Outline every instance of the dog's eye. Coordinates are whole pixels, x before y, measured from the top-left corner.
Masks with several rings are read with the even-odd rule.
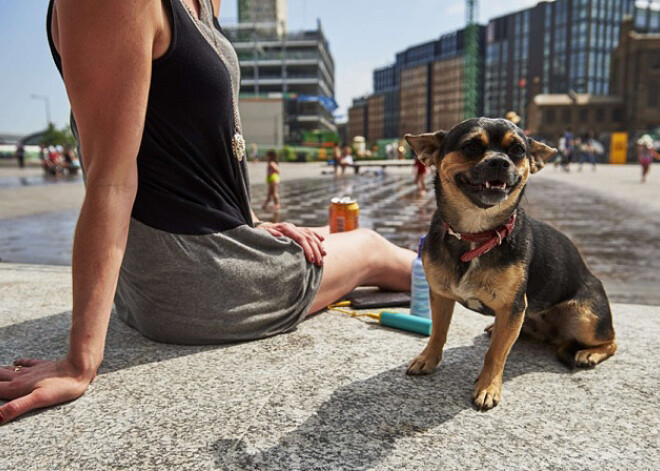
[[[521,157],[525,155],[526,151],[524,147],[520,144],[514,144],[509,150],[509,154],[515,157]]]
[[[480,155],[482,151],[482,147],[477,143],[473,142],[468,142],[462,146],[462,152],[467,156],[475,156]]]

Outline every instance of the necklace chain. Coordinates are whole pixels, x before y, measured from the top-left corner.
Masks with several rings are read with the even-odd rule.
[[[232,149],[235,157],[240,161],[243,159],[246,153],[246,145],[239,123],[239,112],[236,99],[235,99],[233,89],[231,95],[233,114],[233,129],[234,133],[232,137]],[[204,0],[199,0],[200,14],[199,18],[193,9],[189,6],[185,0],[181,0],[181,2],[189,13],[200,32],[205,36],[211,35],[213,41],[213,45],[216,52],[222,60],[222,55],[214,25],[203,22],[200,17],[204,14],[202,10],[206,8],[203,4]],[[203,26],[209,28],[209,33],[205,33]],[[233,82],[230,72],[229,77],[231,83]],[[213,12],[207,12],[211,17]]]

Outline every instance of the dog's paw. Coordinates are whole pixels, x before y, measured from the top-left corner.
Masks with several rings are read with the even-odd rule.
[[[498,405],[501,399],[501,386],[492,383],[483,387],[478,380],[477,385],[473,393],[473,402],[479,411],[486,411],[491,409]]]
[[[423,352],[415,358],[410,364],[406,372],[407,375],[426,375],[432,373],[437,366],[441,360],[443,354],[431,354]]]
[[[607,353],[599,351],[595,349],[586,349],[575,352],[574,361],[573,363],[575,367],[588,368],[594,367],[608,357]]]

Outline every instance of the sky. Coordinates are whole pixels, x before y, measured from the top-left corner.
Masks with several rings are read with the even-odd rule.
[[[463,27],[465,23],[464,0],[287,0],[288,30],[314,29],[319,18],[335,62],[336,99],[340,107],[337,113],[345,115],[352,98],[372,92],[372,69],[392,63],[397,52],[416,44],[437,38],[441,35]],[[44,128],[47,122],[45,100],[32,98],[33,95],[48,96],[52,121],[60,128],[68,123],[69,106],[64,87],[51,58],[45,31],[45,20],[48,0],[0,0],[0,134],[27,134]],[[539,0],[509,0],[505,2],[486,2],[482,0],[478,18],[483,25],[490,19],[534,5]],[[236,23],[237,0],[223,0],[220,13],[220,23]]]

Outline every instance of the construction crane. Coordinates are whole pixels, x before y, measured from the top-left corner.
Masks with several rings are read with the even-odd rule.
[[[464,55],[463,78],[463,119],[468,119],[477,116],[478,112],[479,56],[479,29],[477,21],[478,0],[466,0],[466,14],[467,22],[464,34]]]

